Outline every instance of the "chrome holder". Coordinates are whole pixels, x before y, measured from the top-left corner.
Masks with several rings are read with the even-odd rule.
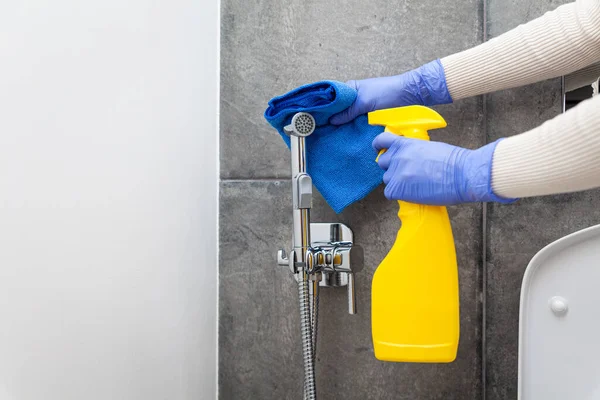
[[[354,273],[351,267],[350,257],[353,244],[353,231],[345,225],[340,223],[310,223],[310,230],[311,244],[306,258],[310,275],[315,275],[320,287],[346,287],[348,292],[348,314],[356,314],[356,302],[354,284]],[[300,276],[297,263],[293,263],[284,249],[280,249],[277,254],[278,265],[288,267],[297,280]]]

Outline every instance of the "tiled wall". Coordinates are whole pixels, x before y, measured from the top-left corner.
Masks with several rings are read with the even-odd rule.
[[[221,77],[221,155],[219,381],[220,399],[299,399],[302,391],[302,367],[296,285],[287,268],[276,267],[275,250],[289,245],[291,230],[289,154],[278,134],[261,118],[268,100],[300,85],[322,79],[343,80],[395,74],[478,44],[487,36],[495,36],[558,5],[548,1],[534,0],[513,1],[489,0],[487,5],[480,0],[361,1],[339,0],[222,0]],[[358,315],[347,315],[345,289],[322,290],[317,369],[319,399],[483,399],[516,399],[516,376],[518,299],[521,276],[531,256],[551,240],[599,220],[600,212],[594,210],[593,193],[523,201],[513,206],[487,206],[487,220],[481,204],[449,208],[457,246],[461,289],[461,341],[457,361],[447,365],[400,364],[377,362],[373,356],[370,325],[370,283],[374,270],[391,246],[397,232],[396,203],[386,201],[380,189],[337,216],[317,197],[312,216],[314,221],[342,221],[353,229],[357,244],[364,249],[364,268],[357,276]],[[450,124],[447,129],[432,132],[432,138],[474,149],[499,136],[519,133],[560,112],[560,83],[555,81],[524,88],[461,101],[436,108]]]
[[[485,351],[486,400],[517,399],[518,325],[519,299],[522,276],[531,258],[546,245],[570,233],[600,223],[600,191],[589,191],[575,194],[552,196],[520,200],[516,205],[505,205],[491,204],[487,206],[487,252],[485,303]],[[486,127],[489,141],[527,131],[561,112],[561,85],[559,79],[492,94],[486,96]],[[491,38],[541,15],[545,12],[567,2],[563,0],[487,0],[487,37]]]

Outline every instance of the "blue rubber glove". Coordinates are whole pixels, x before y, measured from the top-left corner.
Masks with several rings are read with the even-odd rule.
[[[490,202],[511,203],[517,199],[503,199],[494,194],[491,187],[491,171],[493,154],[498,141],[474,150],[465,149],[444,143],[405,138],[385,131],[374,139],[373,146],[376,150],[387,149],[378,159],[379,166],[386,171],[382,179],[386,185],[385,196],[391,200],[401,200],[413,203],[432,205],[449,205],[472,202]]]
[[[331,117],[329,122],[334,125],[340,125],[351,121],[360,115],[376,110],[411,105],[423,105],[427,106],[450,103],[452,99],[448,91],[444,70],[440,60],[438,59],[406,73],[395,76],[348,81],[347,85],[357,90],[357,98],[349,108]]]

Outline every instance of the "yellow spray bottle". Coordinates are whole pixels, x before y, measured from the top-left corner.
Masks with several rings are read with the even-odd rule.
[[[372,284],[372,332],[375,357],[383,361],[435,363],[452,362],[456,357],[459,338],[459,299],[457,262],[452,231],[446,207],[421,205],[399,201],[399,215],[401,226],[394,245],[375,272]],[[385,131],[411,138],[429,140],[428,130],[445,127],[447,122],[436,112],[424,106],[409,106],[375,111],[368,114],[369,124],[385,126]]]

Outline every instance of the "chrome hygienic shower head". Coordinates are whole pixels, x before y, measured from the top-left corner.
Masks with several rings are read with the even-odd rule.
[[[298,284],[302,349],[304,365],[304,400],[316,400],[315,352],[317,340],[319,297],[320,287],[335,287],[348,286],[348,310],[350,314],[356,313],[355,302],[354,276],[350,264],[350,250],[352,246],[352,231],[344,225],[323,223],[315,224],[310,222],[310,212],[312,208],[313,188],[312,180],[307,171],[307,137],[316,130],[316,120],[310,113],[299,112],[294,114],[289,125],[284,127],[285,134],[289,136],[289,144],[291,156],[292,220],[292,249],[288,256],[284,249],[279,250],[277,256],[278,265],[287,266],[293,273]],[[312,143],[308,146],[318,146],[318,143]],[[315,240],[311,239],[314,232]]]
[[[295,114],[292,118],[291,124],[284,127],[284,131],[289,135],[304,137],[308,136],[313,133],[316,127],[316,123],[314,118],[311,114],[304,112],[300,112]]]

